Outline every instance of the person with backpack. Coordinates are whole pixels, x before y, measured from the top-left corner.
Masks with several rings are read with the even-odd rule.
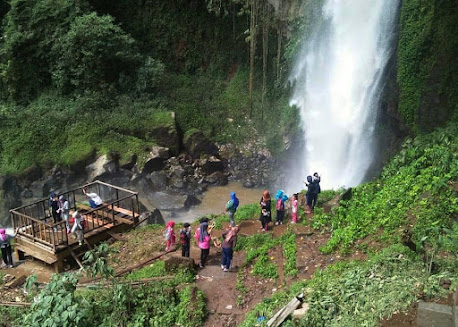
[[[182,248],[182,257],[190,257],[190,247],[191,231],[191,227],[189,223],[184,223],[183,227],[180,232],[180,241]]]
[[[1,266],[6,267],[13,268],[12,250],[11,245],[11,239],[14,239],[19,229],[20,228],[17,228],[14,234],[8,234],[6,233],[6,229],[2,228],[0,230],[0,246],[2,254],[3,261],[3,265]]]
[[[271,221],[271,199],[270,194],[268,190],[265,190],[262,197],[260,201],[261,212],[260,216],[261,226],[262,231],[264,232],[268,230],[268,226]]]
[[[63,195],[62,194],[59,198],[59,207],[58,211],[59,211],[61,215],[61,219],[65,221],[65,222],[67,233],[68,235],[70,232],[70,226],[68,222],[69,218],[69,203],[65,196]]]
[[[73,224],[71,231],[77,238],[80,246],[83,245],[84,235],[84,229],[86,226],[86,222],[83,216],[76,211],[72,214]]]
[[[236,211],[239,205],[239,201],[237,197],[235,192],[231,192],[230,195],[230,199],[227,203],[226,208],[226,212],[228,212],[228,214],[230,221],[230,226],[233,227],[235,226],[235,222],[234,217]]]
[[[284,215],[285,209],[285,201],[289,200],[288,199],[288,197],[286,194],[285,195],[283,190],[279,190],[277,193],[276,198],[276,210],[277,214],[276,219],[276,225],[281,225],[283,222]]]
[[[221,267],[224,272],[228,272],[230,268],[231,263],[233,256],[233,249],[235,248],[237,240],[237,235],[239,231],[239,227],[235,226],[230,228],[225,232],[222,235],[223,239],[222,248],[222,260]]]
[[[307,176],[307,182],[303,182],[305,183],[307,187],[306,200],[306,212],[307,214],[312,213],[317,202],[317,197],[320,192],[321,192],[320,184],[320,176],[315,172],[312,177],[311,175]]]
[[[176,242],[174,231],[174,228],[175,222],[172,220],[167,223],[166,228],[164,232],[166,242],[166,246],[165,251],[170,251],[172,244],[173,246]]]

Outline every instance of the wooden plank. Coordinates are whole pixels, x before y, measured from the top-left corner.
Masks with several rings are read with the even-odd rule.
[[[278,327],[283,323],[286,318],[294,312],[301,303],[295,296],[287,305],[282,308],[268,321],[267,326],[270,327]]]
[[[28,245],[16,243],[15,246],[17,249],[23,252],[48,264],[54,264],[57,260],[57,258],[52,250],[40,248],[37,244],[32,244]]]
[[[29,307],[33,304],[30,303],[22,302],[17,302],[1,301],[0,304],[0,306],[15,307]]]
[[[20,286],[25,283],[27,277],[24,275],[20,275],[19,277],[15,278],[7,283],[5,285],[6,288],[15,288],[19,286]]]

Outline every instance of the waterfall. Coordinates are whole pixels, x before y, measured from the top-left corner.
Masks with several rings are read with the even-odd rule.
[[[300,110],[305,146],[300,156],[301,170],[289,188],[296,190],[305,187],[302,183],[308,175],[318,172],[322,177],[322,189],[355,186],[362,182],[373,160],[374,154],[374,145],[373,138],[380,99],[383,72],[392,51],[399,0],[326,0],[314,24],[315,28],[306,41],[296,60],[290,79],[294,84],[293,95],[289,104],[296,105]]]

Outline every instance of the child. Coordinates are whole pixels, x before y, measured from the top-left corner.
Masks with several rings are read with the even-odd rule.
[[[211,237],[207,230],[208,228],[208,222],[202,222],[200,226],[200,227],[197,231],[196,229],[195,237],[199,247],[201,250],[201,262],[199,263],[199,267],[202,268],[205,266],[209,253],[210,247]]]
[[[165,251],[170,251],[172,245],[176,244],[175,239],[174,229],[175,222],[172,220],[167,223],[165,231],[166,246]]]
[[[288,196],[286,194],[285,195],[283,190],[279,190],[277,193],[276,198],[276,209],[277,213],[276,222],[275,224],[278,225],[283,223],[284,214],[285,208],[285,201],[288,200]]]
[[[298,200],[298,194],[293,194],[292,205],[292,222],[290,223],[294,224],[297,223]]]
[[[73,225],[71,231],[77,238],[80,246],[83,245],[84,233],[85,219],[77,212],[79,211],[75,211],[72,215],[73,219]]]
[[[191,227],[189,223],[184,223],[183,227],[184,227],[180,232],[180,241],[182,248],[182,257],[190,257],[190,243],[191,231]]]
[[[260,201],[261,212],[260,216],[261,226],[262,231],[264,232],[268,230],[268,226],[271,221],[271,198],[269,193],[268,190],[265,190],[262,197]]]
[[[13,268],[12,251],[11,247],[10,240],[15,237],[19,229],[19,227],[14,234],[7,234],[5,229],[1,227],[0,232],[0,246],[2,254],[3,260],[3,267],[8,266],[9,268]]]

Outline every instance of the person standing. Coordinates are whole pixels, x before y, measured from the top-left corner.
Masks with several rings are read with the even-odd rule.
[[[231,192],[230,195],[230,199],[227,203],[226,208],[226,212],[228,212],[228,214],[230,221],[230,226],[233,227],[235,226],[235,222],[234,217],[236,211],[239,205],[239,201],[237,197],[235,192]]]
[[[65,222],[67,233],[68,235],[70,232],[70,226],[68,221],[69,217],[69,203],[65,196],[63,195],[62,194],[59,198],[59,211],[61,215],[62,220],[66,221]]]
[[[172,220],[168,222],[166,226],[165,233],[166,246],[165,251],[169,251],[172,245],[176,244],[176,240],[174,232],[174,228],[175,222]]]
[[[3,262],[3,266],[6,266],[10,268],[13,268],[12,250],[10,241],[15,237],[19,229],[20,228],[17,228],[14,234],[8,234],[6,233],[6,229],[2,228],[0,230],[0,246],[2,254]]]
[[[277,214],[276,219],[276,225],[281,225],[283,222],[285,207],[285,201],[288,200],[288,196],[286,194],[285,195],[283,190],[279,190],[277,193],[276,198],[276,210]]]
[[[315,172],[312,177],[312,182],[314,185],[314,191],[312,195],[311,204],[311,210],[313,211],[317,203],[317,199],[318,195],[321,191],[320,183],[321,179],[317,172]]]
[[[236,245],[237,240],[237,236],[239,229],[239,227],[235,226],[236,227],[232,227],[222,234],[223,240],[224,238],[222,245],[222,260],[221,267],[223,271],[228,272],[230,268],[231,263],[233,256],[233,250]]]
[[[51,206],[51,212],[53,219],[53,223],[55,224],[61,220],[60,212],[59,208],[60,208],[57,194],[54,193],[53,197],[51,201],[50,208]],[[52,228],[54,229],[52,230],[57,231],[57,228],[55,227]]]
[[[71,231],[77,238],[80,246],[83,245],[84,233],[84,229],[85,221],[82,215],[77,212],[79,211],[75,211],[72,216],[73,220],[73,225]]]
[[[297,219],[298,203],[298,194],[296,193],[297,194],[293,194],[292,203],[292,212],[291,217],[292,215],[292,219],[291,223],[293,224],[297,223]]]
[[[264,232],[268,230],[268,226],[271,221],[271,200],[270,193],[266,190],[265,190],[262,197],[260,201],[261,212],[260,216],[261,226],[262,231]]]
[[[196,230],[195,237],[199,247],[201,250],[201,262],[199,263],[199,267],[201,268],[205,267],[206,262],[208,258],[210,249],[211,237],[209,233],[208,232],[208,222],[203,222],[201,223],[200,228]]]
[[[182,248],[182,257],[190,257],[190,247],[191,231],[191,227],[189,223],[184,223],[183,228],[180,232],[180,241]]]
[[[103,203],[102,199],[101,198],[98,194],[94,193],[87,193],[86,189],[84,188],[83,187],[83,192],[89,199],[89,205],[94,209],[102,205]]]

